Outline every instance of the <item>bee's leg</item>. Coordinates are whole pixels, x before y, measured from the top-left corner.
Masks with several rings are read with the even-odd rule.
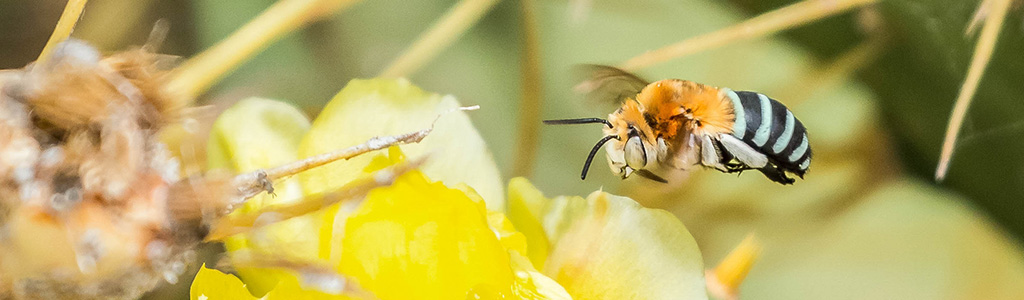
[[[629,167],[623,167],[619,173],[622,179],[627,179],[634,171],[635,170]]]
[[[753,169],[741,164],[727,164],[726,166],[727,170],[723,172],[728,173],[741,173],[744,171]]]
[[[701,137],[701,164],[714,168],[722,172],[729,172],[728,168],[724,165],[722,160],[723,152],[718,146],[718,144],[711,139],[710,136],[705,135]]]
[[[724,152],[728,152],[733,156],[736,161],[752,168],[760,168],[766,166],[768,163],[768,158],[766,155],[751,147],[742,141],[731,135],[723,134],[720,139]]]
[[[719,163],[724,167],[723,173],[735,173],[740,174],[744,171],[752,169],[736,160],[734,155],[733,155],[722,146],[720,142],[716,141],[715,146],[719,151],[720,157]]]
[[[665,179],[645,169],[640,169],[635,171],[635,173],[647,179],[648,179],[662,183],[667,183],[669,182]]]
[[[768,164],[764,167],[757,169],[771,180],[779,183],[785,185],[791,184],[795,182],[795,180],[786,176],[785,171],[781,170],[777,168],[772,164]]]

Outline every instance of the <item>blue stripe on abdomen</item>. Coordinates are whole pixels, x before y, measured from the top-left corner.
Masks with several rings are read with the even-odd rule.
[[[733,128],[733,135],[740,139],[744,137],[747,123],[745,115],[745,109],[740,98],[738,94],[730,89],[726,88],[722,88],[721,90],[731,101],[733,105],[733,109],[735,117]]]
[[[772,115],[772,103],[767,96],[758,93],[757,96],[759,100],[761,115],[761,122],[758,126],[752,141],[757,147],[763,147],[770,137],[773,120]]]

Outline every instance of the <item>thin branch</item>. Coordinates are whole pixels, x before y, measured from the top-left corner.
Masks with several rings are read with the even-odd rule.
[[[239,192],[238,196],[239,201],[243,202],[265,191],[273,194],[272,182],[314,168],[336,161],[345,160],[373,151],[384,149],[392,146],[419,142],[433,130],[435,124],[431,124],[429,128],[398,135],[371,138],[362,144],[328,153],[324,153],[267,170],[259,170],[238,175],[233,179],[234,185]],[[458,107],[438,115],[434,122],[445,114],[456,111],[467,111],[479,109],[478,105],[468,107]],[[240,203],[229,204],[229,209],[235,207]]]
[[[536,3],[532,0],[520,0],[523,47],[523,54],[521,60],[521,73],[522,95],[519,105],[519,118],[518,139],[516,151],[516,159],[513,172],[516,176],[528,176],[533,170],[539,138],[542,100],[542,85],[539,38],[536,15]]]
[[[656,50],[645,53],[628,60],[620,65],[621,69],[634,71],[648,67],[673,59],[724,46],[735,42],[772,35],[781,31],[842,13],[848,10],[877,2],[879,0],[806,0],[761,15],[732,26],[710,33],[691,38]]]
[[[785,99],[788,106],[796,106],[810,98],[813,93],[822,89],[829,88],[846,81],[854,74],[875,61],[888,43],[888,39],[884,36],[879,35],[862,42],[854,48],[843,53],[837,58],[821,68],[816,69],[789,84],[780,90],[779,99]]]
[[[589,16],[593,5],[592,0],[569,0],[568,5],[569,19],[572,25],[579,25],[583,23]]]
[[[187,61],[175,70],[166,87],[167,91],[178,97],[180,106],[184,106],[203,93],[225,76],[253,56],[280,38],[310,23],[331,15],[360,1],[358,0],[281,0],[270,7],[260,15],[219,43]]]
[[[423,158],[410,162],[401,164],[381,170],[355,180],[331,192],[306,196],[295,202],[271,205],[266,206],[256,211],[235,215],[228,215],[219,219],[205,239],[208,241],[219,240],[235,234],[247,232],[260,227],[307,214],[337,203],[361,199],[371,190],[378,187],[391,185],[401,175],[417,168],[423,163]],[[272,219],[264,218],[272,215]]]
[[[945,135],[935,176],[937,181],[942,181],[947,173],[959,133],[971,101],[976,92],[983,74],[991,58],[1006,15],[1010,7],[1012,0],[994,0],[985,2],[991,4],[991,13],[987,16],[977,43],[965,81],[956,100]]]
[[[499,1],[495,0],[462,0],[427,31],[423,33],[420,37],[381,73],[379,77],[405,77],[415,72],[423,65],[432,59],[451,44],[491,9]]]
[[[64,10],[55,28],[46,44],[37,59],[37,65],[43,65],[50,55],[57,45],[69,38],[81,16],[85,6],[88,0],[69,0],[66,5]]]
[[[152,25],[148,20],[143,20],[155,5],[157,0],[108,0],[106,1],[95,1],[90,4],[89,18],[84,20],[76,27],[77,36],[93,45],[99,49],[120,49],[128,45],[128,38],[132,38],[131,34],[137,32],[140,28]],[[139,26],[125,26],[125,24],[136,24]]]

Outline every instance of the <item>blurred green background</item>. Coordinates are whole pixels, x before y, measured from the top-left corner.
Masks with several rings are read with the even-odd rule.
[[[952,105],[966,72],[976,38],[963,33],[980,1],[940,0],[892,0],[806,25],[773,37],[749,40],[659,64],[638,73],[648,79],[679,78],[736,89],[761,91],[787,104],[807,126],[816,157],[806,180],[780,187],[751,171],[738,176],[700,170],[668,186],[632,178],[623,182],[607,171],[600,157],[585,182],[577,176],[587,152],[600,136],[598,126],[541,127],[535,166],[527,177],[549,195],[583,195],[600,188],[633,197],[645,205],[667,209],[680,217],[700,244],[709,268],[750,231],[766,242],[764,255],[741,290],[746,299],[855,299],[1024,298],[1024,266],[1019,242],[1024,232],[1024,59],[1020,54],[1024,41],[1020,10],[1010,12],[993,57],[968,114],[949,176],[940,184],[931,179]],[[291,102],[312,116],[350,79],[374,77],[457,1],[365,0],[335,16],[282,39],[228,77],[200,100],[209,104],[258,96]],[[543,118],[601,117],[611,110],[593,108],[571,92],[571,66],[582,63],[616,64],[640,54],[697,35],[711,32],[794,2],[781,0],[681,1],[536,0]],[[463,104],[483,107],[471,115],[507,180],[513,176],[522,91],[521,60],[523,56],[521,1],[501,1],[457,41],[409,78],[427,91],[455,95]],[[156,19],[168,19],[172,30],[161,51],[187,58],[222,39],[274,2],[270,0],[91,0],[74,36],[92,43],[107,53],[144,43]],[[0,5],[0,68],[20,68],[33,60],[47,40],[65,1],[1,0]],[[862,45],[881,38],[876,47]],[[173,298],[173,290],[160,290]]]

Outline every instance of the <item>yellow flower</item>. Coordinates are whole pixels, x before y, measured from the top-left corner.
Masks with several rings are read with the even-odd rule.
[[[251,98],[239,102],[220,116],[215,123],[207,147],[207,165],[213,169],[228,169],[238,172],[247,172],[278,165],[299,159],[297,145],[310,126],[309,122],[303,114],[295,108],[284,103],[265,99]],[[223,240],[228,251],[249,250],[254,249],[268,255],[282,256],[300,259],[315,259],[319,246],[319,240],[316,235],[293,234],[320,227],[320,219],[314,215],[286,220],[263,228],[255,236],[248,234],[236,235]],[[275,196],[261,194],[250,200],[234,214],[249,212],[268,205],[295,202],[303,196],[301,187],[294,177],[275,183]],[[275,286],[282,276],[291,276],[280,270],[244,268],[237,269],[254,293],[262,295]],[[289,245],[284,247],[274,245]]]
[[[467,114],[463,112],[449,113],[438,119],[438,114],[463,106],[452,96],[444,96],[426,92],[404,79],[373,79],[369,80],[353,80],[326,105],[299,146],[299,155],[307,157],[363,143],[372,137],[401,134],[427,128],[434,124],[434,130],[420,143],[402,146],[403,153],[411,157],[431,156],[420,169],[428,176],[452,186],[462,183],[470,185],[486,199],[488,208],[494,210],[504,209],[503,184],[496,165],[482,138],[471,122]],[[339,162],[305,172],[299,175],[307,195],[334,188],[357,177],[372,156],[366,155]]]
[[[702,258],[694,239],[676,217],[663,210],[644,208],[631,199],[598,191],[591,193],[587,198],[559,196],[552,199],[546,198],[523,178],[515,178],[510,185],[510,217],[516,228],[535,228],[527,231],[528,249],[549,246],[546,259],[533,263],[542,265],[543,273],[553,278],[573,297],[579,299],[707,299]],[[542,227],[544,236],[535,236],[538,227]]]
[[[299,176],[296,189],[305,195],[330,190],[410,157],[428,156],[426,166],[398,177],[392,185],[372,190],[357,207],[330,207],[313,216],[288,220],[297,224],[261,228],[229,240],[229,250],[246,250],[277,255],[294,241],[317,245],[314,249],[302,247],[302,253],[284,253],[291,259],[304,259],[331,266],[346,283],[380,299],[707,299],[702,259],[693,239],[676,217],[660,210],[642,208],[633,200],[598,191],[587,197],[546,198],[527,181],[519,177],[509,182],[507,218],[503,211],[505,199],[494,164],[468,119],[462,112],[440,117],[432,133],[422,143],[365,155],[353,160],[333,163]],[[215,126],[210,160],[240,171],[362,143],[369,137],[401,133],[429,127],[438,113],[459,105],[453,98],[427,94],[403,80],[369,80],[352,82],[325,109],[298,144],[294,134],[305,130],[296,112],[270,100],[248,100],[231,109],[217,124],[231,124],[244,119],[249,126]],[[241,288],[243,282],[214,270],[202,269],[192,287],[192,298],[217,294],[216,288],[243,299],[264,294],[277,297],[307,295],[330,296],[306,288],[301,271],[278,270],[272,273],[238,270],[253,293]],[[287,194],[250,203],[249,210],[277,201],[291,201],[293,189]]]

